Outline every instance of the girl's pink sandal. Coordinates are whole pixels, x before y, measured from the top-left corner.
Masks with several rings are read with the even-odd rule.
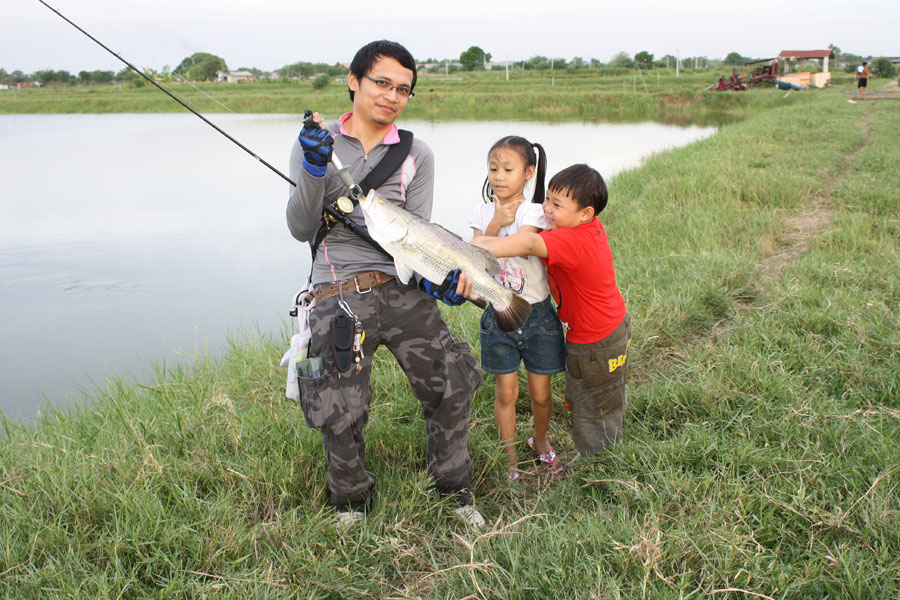
[[[535,459],[544,464],[549,474],[555,475],[563,471],[565,467],[561,458],[560,460],[551,445],[549,452],[544,454],[535,453]],[[534,451],[533,438],[528,438],[527,443]]]

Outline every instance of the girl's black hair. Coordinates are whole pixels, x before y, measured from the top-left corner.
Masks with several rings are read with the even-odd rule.
[[[520,136],[507,136],[497,141],[490,149],[488,153],[488,161],[495,151],[500,148],[510,148],[516,150],[523,158],[527,166],[536,166],[536,171],[534,177],[534,191],[532,199],[533,203],[543,203],[545,192],[544,182],[546,173],[546,153],[540,144],[531,142]],[[482,190],[482,195],[485,203],[493,202],[493,191],[490,186],[489,180],[486,176]],[[536,157],[535,147],[538,151]]]

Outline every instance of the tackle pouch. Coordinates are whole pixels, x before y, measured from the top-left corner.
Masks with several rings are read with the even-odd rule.
[[[336,368],[338,372],[343,373],[349,371],[354,364],[354,358],[352,349],[355,330],[354,321],[348,316],[340,311],[332,320],[330,326],[331,343],[333,348]]]
[[[311,332],[309,322],[309,315],[315,303],[315,296],[305,289],[295,295],[289,314],[297,319],[298,332],[291,337],[290,347],[281,360],[281,367],[287,367],[286,389],[285,393],[286,397],[296,400],[300,399],[300,388],[298,378],[298,364],[306,360],[311,339]]]

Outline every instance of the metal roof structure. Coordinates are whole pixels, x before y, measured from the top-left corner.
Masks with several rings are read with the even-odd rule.
[[[779,53],[778,58],[829,58],[833,59],[835,56],[833,51],[829,49],[824,50],[784,50]]]

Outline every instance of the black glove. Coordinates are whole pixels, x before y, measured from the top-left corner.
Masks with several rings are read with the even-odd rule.
[[[460,269],[454,269],[448,273],[443,282],[439,285],[427,279],[422,278],[419,283],[419,289],[450,306],[457,306],[466,302],[467,298],[456,293],[458,283],[461,272]]]
[[[334,140],[331,133],[313,121],[307,119],[298,137],[300,143],[304,151],[304,158],[302,164],[305,170],[315,177],[322,177],[325,173],[332,156]]]

